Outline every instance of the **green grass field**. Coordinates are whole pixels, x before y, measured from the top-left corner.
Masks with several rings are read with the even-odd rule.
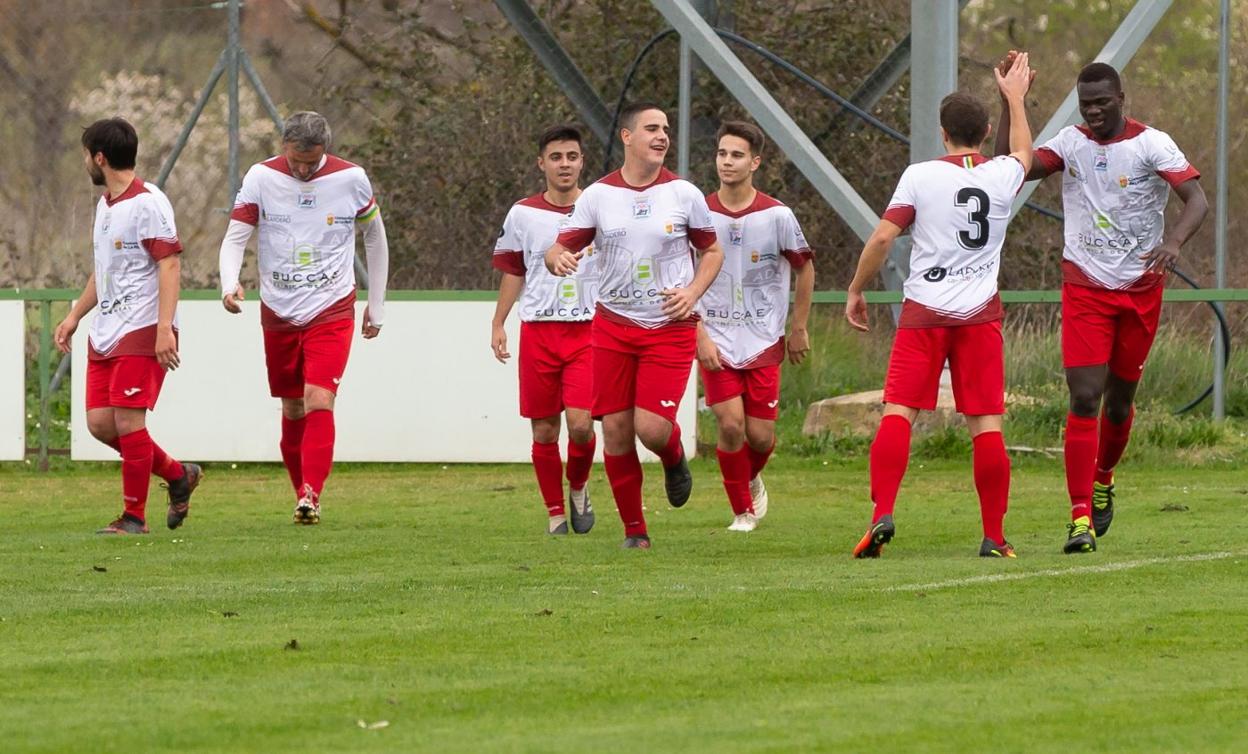
[[[185,529],[137,538],[101,538],[90,533],[115,515],[116,468],[97,467],[48,475],[5,469],[0,514],[9,526],[0,546],[0,748],[7,752],[276,751],[582,752],[1013,751],[1242,751],[1248,736],[1248,475],[1230,468],[1124,467],[1118,519],[1094,556],[1063,556],[1064,492],[1059,461],[1017,460],[1008,534],[1022,556],[1012,563],[975,558],[981,531],[967,463],[915,460],[898,504],[898,537],[879,561],[853,561],[847,554],[867,522],[865,462],[788,456],[768,471],[773,510],[758,531],[744,536],[723,531],[730,518],[713,464],[696,461],[694,499],[679,512],[660,505],[660,476],[647,479],[653,551],[620,551],[622,532],[599,467],[593,478],[599,525],[588,537],[547,538],[529,468],[522,466],[420,466],[341,469],[331,478],[321,527],[293,527],[284,475],[276,466],[212,466]],[[164,519],[156,486],[152,521]]]

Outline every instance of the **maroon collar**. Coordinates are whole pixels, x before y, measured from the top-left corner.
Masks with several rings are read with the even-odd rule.
[[[119,195],[115,198],[110,198],[106,192],[103,197],[108,207],[112,207],[118,203],[135,197],[143,193],[147,193],[147,189],[143,181],[136,176],[128,187]]]
[[[564,206],[553,204],[546,199],[543,192],[538,193],[520,200],[517,204],[532,208],[546,210],[562,214],[568,214],[574,208],[575,203]]]
[[[1079,124],[1075,126],[1085,137],[1094,142],[1101,145],[1106,145],[1128,140],[1137,137],[1147,129],[1147,125],[1135,120],[1131,118],[1126,118],[1123,131],[1116,136],[1106,140],[1100,140],[1085,124]]]
[[[781,202],[762,192],[756,190],[756,195],[750,205],[740,210],[735,211],[727,209],[720,199],[717,192],[713,192],[707,195],[706,199],[708,207],[711,211],[736,219],[752,213],[778,206],[782,206]]]
[[[972,162],[972,167],[982,164],[990,160],[979,152],[974,153],[960,154],[948,154],[935,159],[961,167],[964,166],[966,157],[970,157]]]
[[[337,172],[357,166],[355,164],[330,154],[326,154],[324,163],[308,180],[313,180]],[[294,177],[285,156],[279,155],[260,163],[267,167],[289,176]]]
[[[677,180],[680,177],[665,168],[661,168],[657,177],[650,183],[644,186],[634,186],[626,182],[622,175],[622,170],[617,170],[601,178],[598,182],[615,187],[621,188],[625,188],[636,191],[644,191],[657,185]]]

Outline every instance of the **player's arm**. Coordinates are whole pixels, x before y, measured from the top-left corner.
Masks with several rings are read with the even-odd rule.
[[[544,261],[546,268],[554,275],[562,277],[575,273],[583,251],[573,251],[557,241],[545,254]]]
[[[814,259],[809,259],[795,271],[795,298],[787,346],[789,362],[793,364],[800,364],[811,350],[808,330],[809,317],[812,305],[815,280]]]
[[[181,271],[180,254],[174,253],[158,259],[158,315],[155,354],[158,362],[164,369],[172,371],[180,365],[177,349],[177,341],[173,329],[173,322],[180,291],[180,279]]]
[[[63,353],[68,353],[71,349],[71,339],[83,317],[98,304],[94,271],[90,276],[81,294],[74,302],[69,313],[57,327],[54,333],[54,341],[58,349]]]
[[[384,322],[385,312],[385,298],[388,282],[389,261],[387,236],[379,208],[374,204],[370,212],[356,221],[362,225],[362,233],[366,259],[368,283],[367,300],[361,330],[362,336],[366,339],[377,338]]]
[[[692,315],[698,302],[713,282],[721,269],[723,261],[723,253],[718,241],[714,240],[710,245],[698,250],[699,259],[694,278],[688,288],[669,288],[661,292],[665,299],[661,307],[664,314],[674,320],[684,320]]]
[[[846,307],[846,316],[851,326],[860,331],[869,331],[866,302],[863,292],[867,284],[877,275],[887,259],[890,248],[902,232],[902,228],[889,220],[885,219],[880,221],[865,245],[860,257],[855,275],[849,286]]]
[[[505,322],[521,293],[524,287],[525,277],[508,272],[503,272],[499,290],[499,294],[492,322],[491,347],[495,357],[500,363],[505,363],[511,356],[507,349],[507,337],[505,329]]]
[[[1019,119],[1015,114],[1003,90],[1001,90],[1002,108],[994,144],[994,156],[1002,156],[1012,154],[1018,151],[1014,144],[1013,136],[1015,121]],[[1033,159],[1025,163],[1026,181],[1043,179],[1052,173],[1044,164]],[[994,74],[1000,78],[1008,75],[1020,55],[1019,51],[1011,50],[998,64],[994,69]],[[1026,88],[1023,92],[1024,97],[1036,77],[1036,70],[1029,70]],[[1022,118],[1025,122],[1025,108]]]
[[[1181,248],[1197,231],[1206,217],[1209,207],[1208,200],[1198,179],[1193,178],[1185,181],[1174,188],[1184,205],[1177,221],[1168,229],[1162,242],[1140,258],[1151,271],[1169,272],[1177,264]]]
[[[237,314],[242,312],[240,302],[244,300],[244,291],[240,282],[241,269],[243,264],[246,246],[250,238],[255,226],[242,220],[230,219],[219,253],[219,271],[223,295],[223,306],[229,312]]]
[[[1004,73],[998,69],[994,69],[994,74],[1004,102],[1003,112],[1008,112],[1009,122],[1008,142],[1009,154],[1020,162],[1025,174],[1030,172],[1033,162],[1033,154],[1030,129],[1025,110],[1025,96],[1029,88],[1032,77],[1028,53],[1023,52],[1016,55],[1009,69]]]
[[[697,347],[696,356],[702,368],[711,372],[721,371],[722,367],[719,357],[718,347],[710,337],[702,321],[697,323]]]

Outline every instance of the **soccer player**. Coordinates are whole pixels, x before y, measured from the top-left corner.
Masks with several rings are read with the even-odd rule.
[[[696,187],[662,167],[671,141],[667,116],[659,105],[639,102],[622,109],[620,135],[625,154],[623,167],[588,187],[578,199],[570,221],[545,256],[545,264],[554,275],[567,276],[577,270],[586,247],[592,243],[599,282],[597,310],[592,325],[593,415],[603,419],[605,469],[625,531],[625,548],[650,548],[642,504],[643,473],[636,451],[636,440],[658,455],[664,468],[666,494],[673,508],[686,504],[693,482],[681,443],[681,430],[675,420],[696,352],[696,305],[720,270],[722,255],[703,194]],[[701,257],[695,266],[694,249]]]
[[[957,410],[965,416],[973,442],[973,475],[980,502],[984,537],[978,554],[984,557],[1016,557],[1002,530],[1008,503],[1010,464],[1003,439],[1004,377],[1001,321],[1004,313],[997,287],[1000,256],[1013,200],[1032,161],[1031,137],[1022,102],[1031,78],[1027,54],[1021,54],[1006,73],[996,72],[997,85],[1013,113],[1009,155],[987,160],[978,151],[990,130],[987,110],[975,96],[961,92],[948,95],[940,105],[940,123],[947,156],[907,167],[884,215],[864,249],[848,293],[846,315],[853,328],[868,330],[866,303],[862,291],[880,270],[896,237],[913,224],[909,273],[886,379],[883,416],[870,451],[871,496],[874,506],[871,525],[852,552],[856,558],[876,557],[895,534],[892,511],[908,462],[912,424],[919,411],[935,409],[942,367],[948,360]]]
[[[169,503],[166,525],[171,529],[179,528],[189,513],[190,498],[203,476],[199,465],[177,461],[154,443],[146,428],[146,411],[154,410],[166,373],[179,367],[176,307],[179,293],[181,244],[178,238],[172,206],[159,187],[147,184],[134,174],[139,137],[132,125],[119,117],[94,122],[84,130],[81,141],[87,172],[94,185],[106,189],[97,205],[93,230],[94,270],[67,317],[58,325],[53,338],[63,354],[71,352],[71,339],[84,315],[95,310],[89,335],[86,381],[87,426],[93,436],[120,453],[124,512],[97,534],[147,534],[146,509],[150,476],[155,473],[167,482]]]
[[[368,299],[360,332],[366,340],[379,336],[384,318],[384,300],[388,271],[388,248],[384,227],[369,179],[361,167],[328,153],[332,135],[327,119],[313,111],[292,114],[284,124],[281,154],[251,167],[243,180],[219,254],[224,308],[231,313],[240,313],[244,294],[239,278],[247,243],[254,229],[259,227],[259,255],[261,318],[270,391],[282,403],[281,454],[297,498],[293,521],[300,524],[319,524],[321,514],[320,497],[332,466],[335,429],[333,412],[336,395],[348,361],[354,326],[355,279],[354,258],[357,227],[363,236],[368,270]]]
[[[1062,308],[1062,353],[1070,399],[1063,450],[1071,512],[1064,553],[1094,552],[1098,538],[1107,532],[1114,514],[1114,470],[1127,445],[1134,414],[1134,397],[1157,330],[1166,275],[1175,267],[1182,246],[1198,230],[1209,208],[1198,173],[1168,134],[1123,115],[1125,97],[1118,72],[1106,63],[1091,63],[1077,74],[1077,96],[1083,125],[1068,126],[1036,150],[1028,181],[1062,173],[1064,225]],[[1177,221],[1167,232],[1163,218],[1172,187],[1185,204]],[[1009,128],[1011,113],[1004,113],[1000,128]],[[1008,65],[1019,53],[1011,52],[1000,66]],[[997,153],[1003,149],[998,136]]]
[[[567,535],[568,526],[562,482],[563,464],[558,445],[563,412],[568,426],[567,474],[572,530],[580,535],[589,532],[595,520],[587,485],[596,445],[592,414],[592,369],[590,333],[597,291],[589,256],[574,276],[563,280],[551,274],[544,265],[544,253],[553,245],[581,193],[579,181],[583,166],[582,135],[571,125],[555,125],[539,137],[537,164],[545,179],[545,190],[519,201],[509,210],[493,253],[493,265],[503,273],[492,328],[491,345],[496,359],[505,363],[510,357],[504,323],[514,305],[519,301],[521,324],[519,359],[520,413],[531,420],[533,441],[530,454],[548,516],[548,534]]]
[[[716,234],[724,250],[724,265],[699,304],[702,319],[698,327],[698,359],[707,402],[716,416],[718,427],[717,454],[723,482],[734,516],[729,531],[753,531],[768,509],[768,494],[760,474],[774,448],[781,365],[787,352],[790,363],[799,365],[811,348],[807,329],[815,278],[813,255],[791,209],[753,187],[753,177],[760,164],[766,137],[756,125],[739,121],[723,122],[717,136],[716,166],[720,183],[718,191],[706,196]],[[792,269],[796,271],[796,306],[788,339],[785,335]]]

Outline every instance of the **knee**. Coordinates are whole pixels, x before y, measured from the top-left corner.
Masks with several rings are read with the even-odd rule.
[[[545,444],[557,443],[559,439],[560,427],[558,423],[540,422],[535,421],[533,424],[533,438],[534,442]]]
[[[305,389],[303,401],[303,409],[307,412],[322,410],[328,410],[332,411],[334,407],[335,397],[332,392],[324,388],[308,385]]]
[[[581,446],[591,441],[594,436],[592,419],[585,422],[568,422],[568,433],[570,441]]]
[[[304,402],[302,399],[284,399],[282,401],[282,413],[284,418],[293,421],[297,421],[303,419],[306,414]]]
[[[115,417],[115,433],[118,437],[130,434],[145,428],[145,412],[141,411],[125,411],[117,410]]]
[[[87,423],[90,434],[99,441],[107,445],[111,445],[117,440],[118,434],[116,425],[111,416],[106,419],[88,419]]]
[[[738,448],[746,440],[746,430],[744,421],[736,417],[724,417],[719,420],[718,432],[721,444],[729,448]]]
[[[747,423],[746,430],[746,442],[756,451],[761,452],[765,452],[771,449],[775,442],[775,437],[774,428],[767,426],[758,426]]]
[[[621,455],[627,453],[634,447],[635,437],[633,425],[627,418],[621,418],[617,416],[609,416],[603,419],[603,429],[604,451],[612,455]]]
[[[671,436],[672,425],[663,419],[647,421],[640,421],[636,423],[636,430],[637,438],[648,448],[656,452],[665,447]]]
[[[1100,408],[1102,392],[1097,386],[1075,383],[1069,385],[1070,391],[1070,412],[1078,416],[1089,417],[1096,416]]]

